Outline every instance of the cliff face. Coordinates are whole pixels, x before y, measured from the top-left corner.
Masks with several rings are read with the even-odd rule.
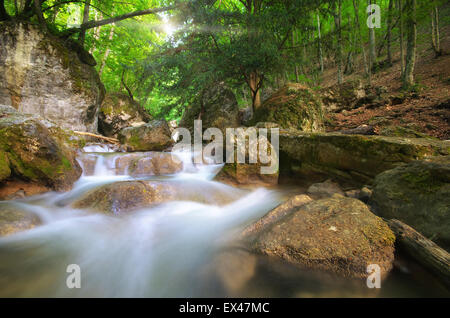
[[[97,117],[99,108],[104,97],[105,90],[94,67],[95,61],[83,51],[74,49],[74,43],[43,33],[38,26],[22,22],[2,22],[0,26],[0,104],[10,105],[21,112],[36,114],[55,123],[63,128],[82,131],[96,132],[98,123]]]

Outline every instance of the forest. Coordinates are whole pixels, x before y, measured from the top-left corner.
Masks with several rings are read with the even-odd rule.
[[[186,297],[323,298],[450,297],[450,3],[444,0],[9,0],[0,0],[0,297],[152,297],[183,298],[183,311],[215,310],[213,306],[186,303]]]

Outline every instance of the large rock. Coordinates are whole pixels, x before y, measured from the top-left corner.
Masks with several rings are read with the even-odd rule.
[[[278,207],[279,211],[272,220],[252,229],[245,237],[247,244],[253,251],[273,257],[280,258],[297,265],[307,268],[332,272],[348,277],[367,278],[367,265],[374,264],[380,265],[382,277],[391,269],[394,258],[394,235],[384,221],[372,213],[365,204],[358,200],[336,194],[332,197],[302,204],[288,202],[286,208]]]
[[[102,135],[110,137],[116,137],[120,130],[132,126],[139,126],[148,122],[151,118],[149,114],[145,111],[141,105],[126,95],[121,93],[107,93],[100,109],[99,115],[98,130]]]
[[[188,128],[192,133],[194,126],[194,120],[202,119],[202,123],[203,129],[212,128],[220,128],[223,132],[227,128],[239,127],[239,107],[234,93],[223,83],[218,83],[206,89],[200,94],[197,97],[193,103],[186,109],[180,122],[179,127]]]
[[[437,243],[448,249],[450,248],[450,159],[448,156],[440,161],[434,162],[416,161],[384,172],[376,177],[374,182],[373,193],[370,202],[378,214],[386,218],[393,218],[398,219],[406,223]]]
[[[325,176],[359,185],[370,184],[376,175],[382,172],[393,168],[401,164],[429,157],[448,154],[450,150],[450,142],[425,139],[374,136],[348,135],[332,133],[315,133],[317,134],[282,131],[280,135],[280,166],[287,170],[280,171],[280,173],[296,174],[301,176],[319,174],[322,178]]]
[[[2,22],[0,26],[0,104],[10,105],[22,112],[27,113],[38,114],[64,128],[74,130],[96,132],[98,109],[104,97],[104,88],[94,67],[96,61],[86,52],[69,39],[65,41],[41,31],[37,25],[23,22]]]
[[[8,178],[17,179],[44,185],[55,190],[65,190],[70,189],[72,185],[81,175],[81,169],[75,158],[75,151],[66,144],[66,139],[62,137],[58,137],[52,134],[51,129],[58,130],[45,121],[41,121],[38,116],[23,114],[16,111],[11,107],[7,106],[0,106],[0,168],[1,174],[0,183]]]
[[[177,200],[184,201],[191,201],[206,204],[225,205],[237,199],[241,196],[240,191],[230,187],[223,190],[223,185],[193,180],[185,180],[181,181],[130,181],[118,182],[102,186],[86,193],[72,204],[72,207],[82,209],[88,209],[109,214],[121,214],[156,204]]]
[[[172,135],[169,126],[165,120],[154,120],[146,124],[136,127],[128,127],[119,131],[118,138],[128,151],[161,151],[171,146],[174,142],[171,136]]]
[[[366,96],[366,92],[360,80],[356,80],[352,81],[348,81],[342,84],[337,84],[327,88],[321,90],[321,94],[323,103],[326,110],[330,112],[339,112],[343,110],[350,110],[356,107],[359,101]]]
[[[311,90],[299,84],[288,84],[276,92],[261,105],[255,112],[253,119],[253,123],[262,122],[270,122],[277,123],[279,127],[287,129],[291,128],[307,132],[316,132],[324,130],[322,104],[320,98]]]
[[[4,204],[0,204],[0,237],[15,234],[15,233],[33,228],[41,223],[40,219],[35,214],[20,210]]]

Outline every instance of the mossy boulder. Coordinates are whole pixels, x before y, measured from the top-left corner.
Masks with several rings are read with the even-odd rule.
[[[365,97],[366,93],[364,88],[360,80],[353,80],[341,84],[337,84],[327,88],[321,90],[320,92],[325,109],[330,112],[339,112],[343,110],[349,110],[353,109],[357,106],[360,99]]]
[[[65,190],[70,189],[72,185],[81,175],[81,169],[75,158],[76,153],[61,140],[53,136],[51,131],[46,126],[45,121],[41,121],[39,117],[20,113],[15,111],[9,107],[2,107],[0,110],[0,148],[1,152],[0,161],[0,166],[2,171],[3,179],[11,177],[44,185],[55,190]]]
[[[32,213],[26,211],[22,211],[12,206],[9,206],[3,203],[4,204],[0,204],[0,237],[14,234],[18,232],[26,230],[31,229],[41,224],[39,217]]]
[[[358,200],[335,194],[334,196],[300,205],[287,202],[288,208],[277,218],[245,236],[244,240],[252,251],[272,257],[282,259],[305,268],[322,271],[329,271],[346,277],[367,278],[366,268],[369,264],[378,264],[381,269],[381,274],[384,278],[392,267],[394,256],[394,246],[395,236],[384,221],[372,213],[365,204]]]
[[[264,122],[270,122],[278,124],[280,128],[289,129],[295,129],[307,132],[318,132],[324,130],[324,118],[321,100],[314,91],[299,84],[291,84],[285,86],[276,92],[261,105],[255,112],[253,119],[253,123]]]
[[[98,110],[104,97],[105,90],[97,72],[93,66],[96,62],[91,55],[71,39],[62,39],[42,30],[37,24],[21,21],[9,21],[0,23],[0,104],[10,105],[21,112],[35,114],[53,122],[62,128],[71,130],[96,132]]]
[[[324,176],[351,183],[360,186],[367,184],[371,184],[375,176],[382,172],[393,168],[401,164],[421,159],[450,154],[450,142],[419,138],[409,138],[374,136],[352,135],[333,133],[305,133],[289,131],[281,131],[280,136],[280,164],[283,169],[282,173],[301,177],[319,175],[323,178]]]
[[[430,136],[420,132],[408,127],[404,127],[396,125],[397,126],[387,126],[380,129],[379,135],[386,136],[396,137],[415,138],[426,138],[431,139],[438,140],[437,138]]]
[[[179,127],[188,128],[192,133],[194,129],[194,121],[200,119],[202,120],[202,126],[204,130],[208,128],[218,128],[224,131],[228,128],[239,127],[239,110],[238,103],[234,94],[231,89],[227,87],[224,83],[218,83],[213,85],[212,85],[199,94],[191,105],[187,107],[179,124]]]
[[[118,135],[118,139],[128,151],[161,151],[173,145],[174,142],[171,136],[172,134],[170,128],[165,120],[153,120],[143,125],[135,127],[128,127],[121,130]]]
[[[434,162],[420,161],[412,162],[384,172],[377,176],[374,182],[373,193],[370,200],[370,203],[378,214],[386,218],[394,218],[400,220],[409,225],[427,237],[446,248],[450,249],[450,157],[448,156]]]
[[[121,93],[107,93],[100,108],[98,127],[99,132],[105,136],[112,137],[116,137],[119,131],[127,127],[141,125],[151,120],[151,117],[140,104],[126,95]]]

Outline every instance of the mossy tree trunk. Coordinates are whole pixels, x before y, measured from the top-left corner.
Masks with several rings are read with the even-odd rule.
[[[4,0],[0,0],[0,21],[4,21],[9,19],[9,16],[6,11],[4,4]]]
[[[387,27],[387,60],[389,65],[392,65],[392,59],[391,40],[392,22],[393,0],[389,0],[388,12]]]
[[[432,47],[434,51],[436,56],[440,56],[441,54],[440,42],[439,25],[439,13],[438,8],[435,0],[433,2],[433,7],[431,11],[431,15],[432,33]]]
[[[416,9],[416,0],[407,0],[407,51],[406,60],[405,71],[403,79],[403,87],[406,89],[410,89],[415,85],[414,78],[414,73],[416,57],[416,51],[417,47],[416,43],[417,39],[417,32]]]
[[[89,16],[90,4],[91,0],[84,0],[86,1],[84,5],[83,16],[83,18],[82,23],[87,23],[89,20]],[[78,38],[80,45],[84,46],[85,39],[86,35],[86,30],[84,29],[80,31]]]
[[[342,31],[341,27],[342,19],[342,5],[341,0],[337,0],[336,4],[335,2],[336,8],[335,17],[334,17],[337,34],[337,68],[338,84],[342,84],[343,82],[343,66],[342,39]]]

